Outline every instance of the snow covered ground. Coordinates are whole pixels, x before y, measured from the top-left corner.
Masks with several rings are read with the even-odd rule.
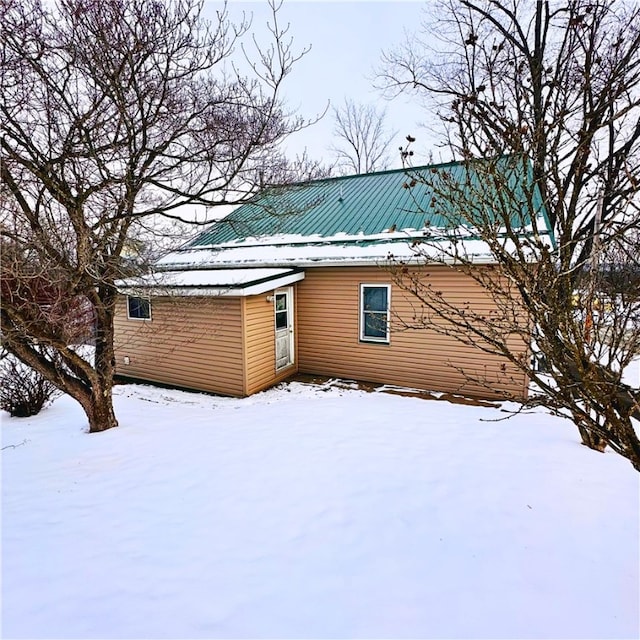
[[[629,463],[611,453],[601,455],[583,448],[571,423],[539,413],[496,422],[501,410],[346,389],[334,385],[314,386],[292,383],[240,401],[134,385],[117,387],[116,405],[121,427],[95,436],[86,434],[84,417],[73,401],[64,396],[34,419],[2,419],[2,638],[637,638],[639,634],[639,477]]]

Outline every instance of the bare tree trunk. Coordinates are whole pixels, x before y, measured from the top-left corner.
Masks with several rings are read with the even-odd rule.
[[[594,433],[578,419],[575,419],[575,423],[578,429],[581,438],[582,444],[595,451],[604,452],[607,446],[606,441],[598,435]]]
[[[2,308],[3,341],[6,348],[21,360],[78,402],[85,412],[89,425],[89,432],[97,432],[118,426],[112,403],[112,392],[115,369],[115,360],[113,344],[116,291],[114,285],[105,283],[92,292],[96,320],[95,339],[95,352],[92,359],[76,347],[68,345],[65,334],[56,335],[54,331],[38,342],[33,340],[28,334],[31,323],[21,324],[22,317],[8,304]],[[41,343],[56,351],[53,359],[37,347]]]
[[[88,420],[90,433],[101,432],[118,426],[118,422],[115,416],[112,400],[112,389],[107,385],[100,385],[95,388],[88,394],[81,399],[77,398],[84,410]]]
[[[113,407],[112,394],[115,370],[114,333],[114,320],[116,296],[115,286],[105,284],[98,288],[97,295],[102,304],[97,311],[97,323],[95,339],[94,372],[91,382],[90,407],[85,409],[89,423],[89,429],[90,433],[102,431],[118,426]]]

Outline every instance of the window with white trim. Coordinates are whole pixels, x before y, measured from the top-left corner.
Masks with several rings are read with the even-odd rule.
[[[136,319],[147,320],[151,319],[151,309],[150,300],[146,298],[131,296],[127,296],[127,301],[128,319]]]
[[[389,343],[390,308],[390,285],[360,284],[360,341]]]

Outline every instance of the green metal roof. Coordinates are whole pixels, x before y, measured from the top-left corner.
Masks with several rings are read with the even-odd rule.
[[[463,218],[455,202],[461,197],[468,201],[476,201],[485,212],[489,201],[498,207],[507,192],[509,203],[501,203],[513,212],[512,221],[516,226],[528,224],[533,209],[535,215],[543,215],[539,195],[532,206],[527,206],[526,186],[530,179],[527,163],[512,155],[489,161],[480,160],[465,164],[456,162],[319,180],[272,189],[259,194],[252,202],[241,206],[190,242],[188,247],[211,246],[256,237],[290,235],[330,237],[340,234],[369,236],[394,230],[438,228],[473,224],[473,209],[466,205]],[[442,198],[443,189],[450,189],[451,198]],[[491,175],[486,169],[491,162]]]

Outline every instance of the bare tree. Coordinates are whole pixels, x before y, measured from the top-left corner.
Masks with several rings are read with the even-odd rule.
[[[286,112],[280,100],[282,82],[298,58],[284,29],[278,23],[278,0],[273,0],[269,44],[254,50],[241,46],[248,75],[241,74],[231,55],[251,25],[229,23],[224,6],[211,23],[201,17],[202,2],[195,0],[62,0],[52,3],[41,0],[5,0],[0,7],[1,56],[2,178],[0,231],[2,240],[1,280],[3,299],[1,318],[2,345],[82,404],[92,432],[118,425],[111,402],[114,371],[113,326],[117,279],[131,274],[132,262],[124,259],[135,239],[152,234],[158,219],[182,219],[186,205],[210,206],[243,202],[260,188],[287,180],[290,168],[277,148],[281,140],[306,124]],[[95,361],[88,361],[71,344],[66,313],[80,301],[88,301],[95,319]]]
[[[426,184],[435,192],[435,207],[450,223],[425,233],[424,243],[415,249],[424,262],[438,260],[466,273],[492,295],[495,305],[491,314],[477,312],[471,304],[455,308],[417,272],[401,264],[394,270],[400,284],[417,295],[423,309],[422,321],[486,351],[500,354],[528,374],[538,391],[531,394],[527,405],[541,404],[575,422],[586,445],[602,451],[608,445],[640,470],[640,443],[636,429],[640,414],[638,389],[623,382],[623,370],[640,351],[640,289],[638,285],[638,248],[640,168],[640,7],[620,2],[573,0],[522,2],[515,0],[464,0],[444,2],[421,34],[385,56],[380,80],[388,91],[415,91],[436,110],[451,151],[466,162],[467,177],[414,175],[411,181],[418,189]],[[474,263],[461,240],[472,237],[481,242],[496,266],[480,268]],[[544,373],[512,345],[530,343],[548,368]],[[547,223],[556,236],[552,244],[544,233]]]
[[[359,104],[347,99],[341,107],[333,109],[334,119],[334,134],[339,141],[330,148],[337,158],[337,165],[339,169],[347,173],[366,173],[386,169],[389,165],[390,151],[389,146],[397,131],[389,132],[385,123],[386,109],[378,109],[371,105]]]

